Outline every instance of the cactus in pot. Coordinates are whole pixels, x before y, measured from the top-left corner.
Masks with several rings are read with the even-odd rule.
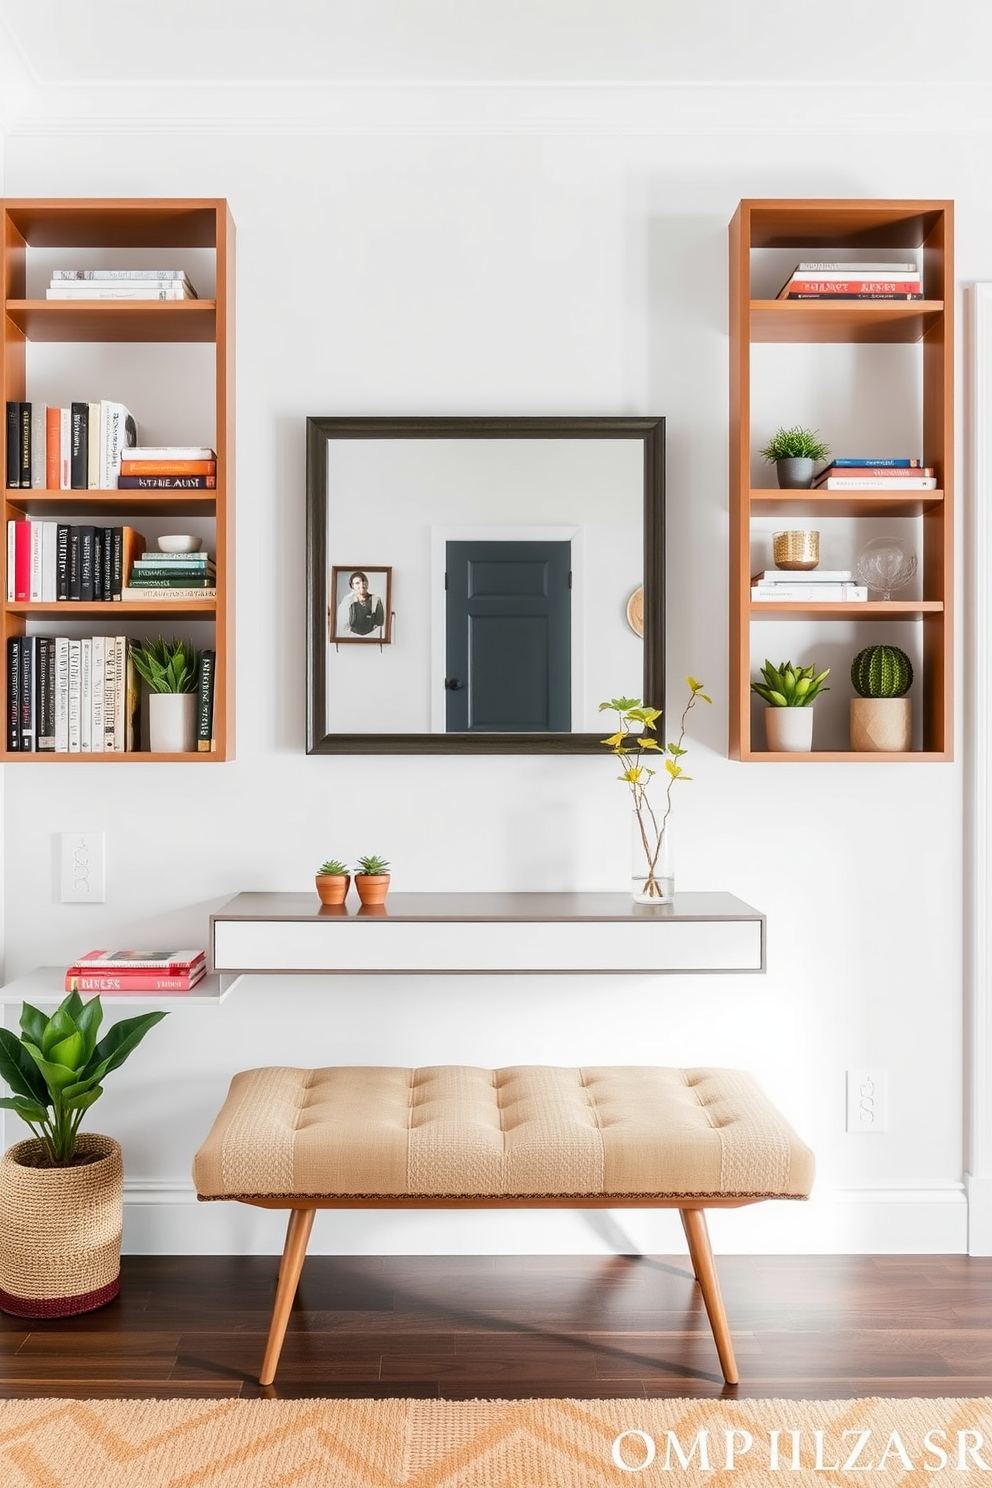
[[[914,674],[910,657],[900,648],[882,643],[863,648],[853,659],[851,670],[852,683],[858,696],[850,700],[850,740],[852,749],[861,752],[904,753],[910,749],[912,737],[911,700],[905,696],[911,686]]]

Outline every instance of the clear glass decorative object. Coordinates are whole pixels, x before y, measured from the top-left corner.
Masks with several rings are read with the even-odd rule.
[[[666,813],[667,801],[659,799],[660,811],[656,814],[645,790],[631,815],[631,845],[632,855],[631,888],[632,898],[638,903],[657,905],[671,903],[675,894],[675,877],[672,847],[672,823],[670,810]]]
[[[857,558],[856,571],[859,582],[875,593],[880,593],[883,600],[890,600],[893,594],[911,582],[917,571],[917,556],[912,547],[900,537],[886,536],[872,539],[861,548]]]

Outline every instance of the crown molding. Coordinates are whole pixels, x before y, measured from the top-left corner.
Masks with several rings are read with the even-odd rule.
[[[83,83],[57,87],[25,81],[22,73],[18,87],[4,102],[0,126],[7,137],[153,135],[444,135],[551,135],[712,136],[735,135],[845,136],[970,135],[992,133],[992,90],[981,84],[929,84],[926,90],[907,90],[904,81],[872,84],[722,83],[409,83],[301,84],[243,83],[118,85],[112,90]]]

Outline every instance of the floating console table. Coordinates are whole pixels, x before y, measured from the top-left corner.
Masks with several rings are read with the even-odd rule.
[[[321,907],[313,893],[245,892],[237,895],[209,920],[212,967],[223,978],[245,974],[314,973],[628,973],[763,972],[765,968],[765,915],[726,892],[677,894],[670,906],[643,906],[621,893],[391,893],[385,905],[375,910]]]

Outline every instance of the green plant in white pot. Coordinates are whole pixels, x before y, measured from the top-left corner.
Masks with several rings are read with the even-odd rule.
[[[13,1093],[0,1106],[15,1111],[36,1135],[9,1148],[0,1163],[0,1310],[22,1317],[57,1317],[90,1311],[110,1301],[120,1290],[120,1252],[123,1206],[123,1165],[120,1145],[110,1136],[78,1132],[83,1116],[102,1095],[105,1077],[123,1064],[151,1028],[167,1014],[158,1010],[118,1021],[99,1039],[103,1010],[99,995],[85,1001],[72,991],[49,1017],[32,1005],[23,1003],[19,1035],[0,1027],[0,1075]]]
[[[196,708],[200,658],[198,650],[190,641],[175,637],[168,641],[160,636],[156,639],[132,644],[130,650],[131,659],[148,692],[149,746],[151,752],[167,754],[186,753],[195,751]]]
[[[790,428],[780,427],[761,451],[762,458],[775,465],[779,488],[804,489],[811,487],[816,462],[828,458],[831,449],[820,438],[818,432],[797,425]]]
[[[820,693],[829,689],[825,687],[825,679],[829,674],[829,668],[817,674],[814,666],[799,667],[790,661],[784,661],[776,668],[767,658],[761,670],[762,681],[753,680],[750,689],[765,701],[766,742],[770,751],[789,753],[810,752],[812,747],[813,703]]]

